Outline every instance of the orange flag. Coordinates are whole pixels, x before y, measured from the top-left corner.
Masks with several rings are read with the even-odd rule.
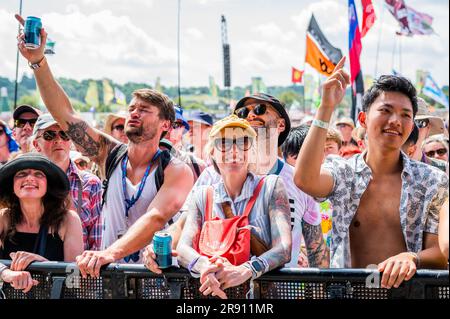
[[[309,26],[307,31],[306,52],[306,56],[305,61],[309,64],[320,73],[328,77],[331,75],[335,67],[339,61],[342,57],[342,53],[340,49],[333,47],[330,43],[326,38],[320,29],[318,24],[313,14],[311,18]]]

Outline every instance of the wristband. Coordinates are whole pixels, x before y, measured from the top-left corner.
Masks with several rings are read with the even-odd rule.
[[[327,130],[329,129],[329,123],[327,122],[321,121],[323,120],[314,119],[312,122],[312,126],[314,126]]]
[[[420,258],[418,254],[414,252],[408,252],[414,257],[415,261],[414,261],[418,270],[420,267]]]

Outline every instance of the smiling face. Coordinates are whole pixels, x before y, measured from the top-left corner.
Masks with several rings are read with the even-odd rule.
[[[411,101],[406,95],[396,92],[382,92],[373,103],[367,112],[360,113],[359,120],[362,126],[367,129],[368,138],[370,147],[379,148],[389,150],[399,150],[406,141],[414,128],[413,115],[413,109]]]
[[[20,199],[38,199],[44,197],[47,191],[47,180],[46,176],[43,172],[39,170],[30,169],[26,169],[17,172],[14,177],[13,183],[13,187],[15,195]]]
[[[69,154],[71,145],[71,141],[65,133],[63,132],[58,124],[56,124],[44,129],[38,131],[36,137],[33,142],[34,146],[38,152],[46,156],[55,163],[59,163],[68,162],[70,158]]]
[[[248,170],[250,159],[250,151],[253,145],[253,139],[248,136],[242,128],[226,128],[220,132],[220,134],[214,138],[213,142],[212,157],[217,165],[221,173],[225,175],[232,174],[246,173]]]

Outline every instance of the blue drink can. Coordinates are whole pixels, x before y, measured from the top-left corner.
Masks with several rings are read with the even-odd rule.
[[[26,19],[25,23],[25,27],[24,31],[25,35],[25,46],[30,49],[35,49],[39,48],[41,43],[40,34],[42,26],[41,18],[30,16]]]
[[[172,238],[168,231],[160,231],[155,233],[153,240],[153,244],[154,250],[156,257],[156,261],[158,265],[161,269],[169,268],[172,264]]]

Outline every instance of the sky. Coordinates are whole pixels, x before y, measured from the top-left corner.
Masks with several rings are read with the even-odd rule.
[[[292,66],[305,70],[304,62],[307,24],[313,12],[323,32],[332,44],[348,55],[348,29],[347,0],[181,0],[181,86],[208,86],[209,76],[213,76],[219,86],[223,87],[223,70],[220,19],[222,14],[226,16],[228,24],[228,38],[231,46],[232,86],[250,85],[252,76],[261,76],[267,86],[290,85]],[[130,81],[147,83],[153,85],[159,76],[162,85],[173,86],[177,84],[177,0],[23,0],[23,16],[40,16],[51,39],[56,42],[56,55],[48,57],[55,76],[79,80],[109,78],[120,84]],[[384,7],[382,0],[373,0],[377,16],[375,24],[363,41],[361,60],[363,73],[375,77],[395,70],[415,81],[415,69],[428,70],[440,86],[449,84],[449,0],[406,0],[407,5],[434,17],[433,27],[437,35],[396,38],[395,33],[399,28],[397,22]],[[15,78],[17,24],[13,14],[19,11],[19,0],[0,0],[0,76]],[[24,59],[20,59],[19,74],[30,71]],[[360,23],[362,23],[361,1],[356,0]],[[402,50],[401,60],[399,54],[393,55],[394,47],[399,51],[400,42]],[[306,66],[306,73],[315,74],[313,70]],[[376,59],[378,43],[380,48],[378,63]]]

